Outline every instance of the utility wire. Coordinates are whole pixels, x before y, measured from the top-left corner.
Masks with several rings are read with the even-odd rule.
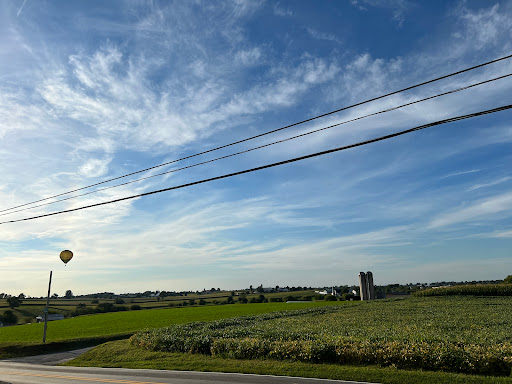
[[[51,199],[75,192],[86,189],[147,171],[174,163],[191,158],[222,149],[273,133],[324,117],[374,101],[403,92],[444,79],[482,67],[507,59],[512,58],[512,54],[471,67],[439,77],[411,86],[360,102],[310,118],[257,135],[227,144],[208,150],[191,155],[137,171],[79,188],[73,190],[30,202],[6,209],[0,210],[2,212],[13,210],[22,207]]]
[[[373,143],[389,139],[409,133],[431,127],[493,113],[507,110],[512,108],[512,104],[492,109],[442,120],[423,125],[391,134],[364,141],[319,152],[257,167],[193,182],[167,188],[143,193],[94,204],[79,207],[21,219],[1,222],[0,224],[14,223],[18,222],[31,220],[61,214],[114,203],[147,196],[159,193],[183,188],[204,183],[240,175],[269,168],[332,153]]]
[[[0,213],[0,216],[4,216],[53,204],[77,198],[137,182],[148,179],[176,172],[228,158],[246,153],[302,137],[315,133],[373,116],[392,111],[408,106],[419,103],[439,97],[458,92],[474,87],[512,76],[512,73],[501,76],[445,92],[432,96],[411,102],[369,114],[348,120],[325,127],[314,130],[287,138],[269,143],[259,146],[220,157],[179,168],[174,169],[164,172],[140,178],[123,183],[103,188],[93,191],[49,202],[8,212]]]

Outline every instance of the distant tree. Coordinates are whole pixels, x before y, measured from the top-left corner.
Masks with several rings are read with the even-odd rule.
[[[234,304],[234,300],[232,296],[229,296],[226,301],[228,305],[229,304]]]
[[[206,305],[207,302],[203,299],[200,299],[198,303],[200,305]]]
[[[280,297],[272,297],[268,300],[271,302],[281,302],[284,300]]]
[[[141,306],[136,304],[132,304],[130,307],[130,310],[141,310]]]
[[[216,291],[216,288],[211,288],[211,291],[214,292]]]
[[[504,280],[504,283],[508,284],[512,284],[512,275],[508,275]]]
[[[22,300],[17,297],[13,296],[7,298],[7,303],[11,309],[15,308],[20,306],[22,302]]]
[[[91,304],[99,304],[99,300],[97,299],[95,299],[91,301]]]
[[[70,299],[73,298],[74,295],[73,294],[71,290],[67,290],[65,293],[65,297],[66,299]]]
[[[57,298],[60,296],[56,293],[55,292],[52,296],[52,298],[56,299]]]
[[[337,301],[337,300],[336,296],[335,296],[328,294],[329,295],[325,295],[324,298],[325,301]]]
[[[125,304],[125,301],[121,298],[116,298],[114,302],[116,304]]]
[[[353,295],[355,294],[349,293],[343,293],[340,298],[340,300],[344,301],[348,301],[353,300],[355,296]]]
[[[260,294],[258,298],[258,302],[261,303],[268,302],[268,301],[267,297],[266,299],[264,295]]]
[[[195,305],[195,300],[193,299],[189,299],[188,303],[189,301],[189,305]]]
[[[6,325],[12,325],[17,324],[18,320],[18,317],[10,310],[6,310],[2,316],[0,316],[0,321]]]
[[[260,286],[255,290],[259,293],[263,293],[264,291],[264,290],[262,286]]]
[[[244,304],[248,302],[248,299],[244,296],[238,298],[238,302]]]
[[[19,299],[22,300],[26,298],[25,294],[24,293],[20,293],[18,296]]]

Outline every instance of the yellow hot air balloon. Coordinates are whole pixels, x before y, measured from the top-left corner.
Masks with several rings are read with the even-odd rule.
[[[66,264],[72,259],[73,255],[73,253],[72,252],[68,250],[65,250],[60,253],[60,259]]]

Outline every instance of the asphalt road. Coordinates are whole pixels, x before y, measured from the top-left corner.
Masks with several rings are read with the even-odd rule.
[[[197,372],[169,371],[140,369],[106,368],[71,367],[52,366],[8,361],[0,361],[0,384],[84,384],[85,382],[106,383],[139,384],[231,384],[235,383],[246,384],[333,384],[354,383],[356,382],[317,379],[241,374]]]

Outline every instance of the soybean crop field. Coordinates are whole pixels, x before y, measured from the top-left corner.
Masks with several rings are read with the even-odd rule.
[[[510,375],[512,362],[512,297],[431,297],[389,301],[361,302],[340,306],[314,308],[205,322],[176,325],[160,329],[139,332],[130,339],[133,345],[156,351],[199,353],[227,358],[292,360],[317,363],[324,362],[346,364],[392,366],[398,368],[408,368],[506,376]]]

